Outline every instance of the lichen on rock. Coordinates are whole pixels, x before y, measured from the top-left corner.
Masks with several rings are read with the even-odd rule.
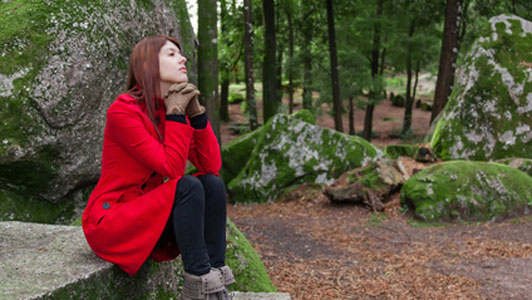
[[[426,221],[447,221],[456,220],[479,221],[490,221],[501,220],[505,218],[527,214],[531,212],[532,204],[532,177],[514,168],[499,163],[487,162],[461,161],[457,160],[436,164],[417,173],[405,182],[401,190],[401,203],[408,206],[409,210],[413,211],[416,217]]]
[[[350,136],[303,121],[293,116],[279,114],[270,119],[264,127],[263,131],[246,164],[237,176],[227,186],[233,202],[262,202],[275,199],[284,189],[292,186],[311,182],[332,184],[333,180],[347,170],[362,166],[376,158],[385,155],[382,151],[366,141],[356,136]]]
[[[532,147],[532,134],[530,130],[532,123],[532,70],[521,62],[532,62],[532,23],[516,16],[500,15],[490,19],[485,31],[472,47],[459,71],[452,93],[432,136],[431,144],[436,154],[444,160],[457,159],[484,160],[492,160],[508,157],[532,157],[532,152],[527,150]]]
[[[145,37],[157,34],[179,35],[189,57],[193,55],[194,39],[184,0],[128,1],[124,0],[102,1],[83,1],[79,0],[63,1],[41,0],[29,1],[12,0],[0,2],[0,41],[0,154],[0,182],[5,190],[20,196],[58,203],[63,202],[78,189],[97,182],[99,176],[105,115],[107,109],[114,99],[125,89],[129,54],[135,44]],[[189,76],[194,80],[196,72],[195,59],[190,59]]]

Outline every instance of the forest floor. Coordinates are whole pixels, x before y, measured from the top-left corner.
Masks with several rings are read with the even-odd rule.
[[[322,193],[320,186],[309,184],[283,195],[273,202],[251,205],[228,204],[228,215],[249,240],[263,261],[272,281],[279,291],[289,293],[294,300],[322,299],[532,299],[532,217],[523,217],[497,223],[429,224],[417,221],[407,212],[401,212],[398,192],[387,204],[384,212],[376,213],[364,206],[331,203]],[[395,137],[402,125],[404,109],[392,106],[387,99],[375,107],[373,131],[379,136],[372,141],[377,147],[404,142]],[[419,142],[429,127],[430,113],[414,108],[413,117],[414,134],[408,142]],[[333,119],[326,111],[317,116],[318,125],[334,129]],[[230,114],[232,121],[245,122],[246,118],[240,113],[240,105],[230,105]],[[229,123],[222,123],[222,138],[224,144],[237,137],[231,133]],[[357,110],[355,116],[356,131],[362,130],[364,111]],[[414,167],[424,167],[412,160],[400,158],[410,173]],[[347,131],[347,118],[344,114],[344,130]]]

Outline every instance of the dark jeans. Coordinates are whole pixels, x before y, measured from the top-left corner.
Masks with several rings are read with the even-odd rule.
[[[185,271],[195,275],[202,275],[208,273],[211,267],[221,267],[225,265],[226,229],[226,193],[224,181],[220,177],[210,174],[195,177],[190,175],[183,176],[178,182],[175,195],[174,204],[167,226],[163,235],[174,235],[181,253]]]

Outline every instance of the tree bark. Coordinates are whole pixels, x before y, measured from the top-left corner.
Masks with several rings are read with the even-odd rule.
[[[294,46],[294,36],[292,20],[291,16],[291,12],[288,12],[287,15],[288,22],[289,38],[289,60],[290,64],[288,70],[287,69],[288,75],[289,84],[288,88],[289,98],[289,103],[288,108],[289,114],[293,113],[293,105],[294,107],[293,98],[294,91],[293,88],[293,74]]]
[[[252,11],[252,0],[244,0],[244,48],[245,77],[246,85],[246,93],[247,109],[249,117],[249,122],[250,130],[255,130],[258,126],[256,105],[255,98],[254,82],[253,65],[253,34]]]
[[[326,0],[327,8],[328,29],[329,37],[329,45],[330,59],[331,71],[332,87],[333,107],[334,113],[335,129],[340,132],[343,132],[342,113],[342,103],[340,97],[340,91],[338,74],[337,63],[337,53],[335,31],[334,22],[333,7],[332,0]]]
[[[420,60],[417,60],[416,65],[415,77],[413,91],[412,98],[415,103],[415,100],[417,89],[419,75],[420,69]]]
[[[263,0],[263,20],[265,31],[264,29],[265,54],[263,62],[263,79],[263,122],[265,123],[270,118],[278,112],[280,104],[277,97],[276,65],[276,48],[275,25],[275,12],[273,0]]]
[[[456,63],[458,53],[459,15],[462,0],[447,0],[444,28],[438,75],[436,84],[433,108],[431,118],[431,124],[443,109],[447,102],[452,89]]]
[[[205,105],[210,123],[217,138],[221,146],[220,125],[220,112],[218,98],[218,68],[217,45],[217,6],[215,0],[198,0],[198,38],[199,42],[198,51],[198,87],[201,93],[200,97],[200,101]]]
[[[405,110],[403,123],[402,134],[403,136],[407,134],[411,127],[412,120],[412,116],[413,102],[411,86],[412,80],[412,58],[411,51],[412,53],[411,39],[414,33],[415,27],[415,21],[411,20],[409,32],[408,36],[409,38],[407,49],[406,65],[407,71],[407,82],[406,91]]]
[[[220,95],[220,119],[224,121],[229,121],[228,107],[229,85],[229,76],[230,72],[229,67],[229,62],[225,61],[222,62],[221,77],[222,81]],[[221,30],[220,32],[222,36],[227,34],[227,9],[226,4],[227,6],[226,0],[220,0],[220,12]],[[228,45],[229,48],[232,45]]]
[[[369,96],[369,100],[366,109],[364,123],[363,138],[370,142],[372,138],[372,126],[373,114],[375,103],[377,96],[377,91],[371,90]],[[379,61],[380,37],[380,22],[376,22],[374,26],[373,46],[371,63],[371,74],[373,80],[378,73]],[[376,18],[380,18],[382,13],[382,9],[383,5],[382,0],[377,0],[376,11]]]
[[[349,134],[352,135],[356,135],[354,122],[355,120],[354,109],[353,96],[349,97]]]
[[[303,108],[311,110],[312,104],[312,78],[311,74],[312,70],[312,62],[311,47],[310,47],[312,40],[312,24],[309,20],[312,10],[308,7],[308,3],[304,1],[303,4],[305,17],[303,19],[303,45],[302,45],[304,65],[303,80]]]

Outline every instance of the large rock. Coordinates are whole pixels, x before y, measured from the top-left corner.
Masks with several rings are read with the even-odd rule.
[[[92,251],[85,240],[81,227],[17,222],[0,222],[0,299],[166,299],[177,294],[181,283],[182,264],[179,258],[170,262],[157,263],[149,259],[132,278],[112,264],[98,258]],[[239,293],[239,299],[291,299],[287,294],[269,294],[275,291],[260,260],[247,241],[233,224],[228,223],[230,246],[228,252],[228,263],[235,272],[237,282],[233,285],[237,291],[251,291],[268,294],[254,295],[247,293]],[[251,280],[251,273],[256,282]]]
[[[431,144],[437,155],[445,160],[453,159],[492,160],[507,157],[517,157],[532,158],[532,89],[532,70],[525,64],[532,62],[532,23],[516,16],[499,15],[490,19],[489,25],[482,36],[476,41],[459,71],[453,91],[433,134]]]
[[[195,78],[195,66],[193,57],[194,37],[188,18],[185,0],[127,1],[123,0],[103,1],[50,1],[8,1],[0,1],[0,38],[0,152],[0,183],[3,188],[20,195],[56,202],[61,202],[80,187],[96,183],[99,177],[105,113],[109,105],[126,86],[128,58],[133,46],[144,37],[161,33],[181,36],[189,61],[190,77]]]
[[[241,136],[232,141],[223,147],[221,151],[222,159],[222,167],[220,173],[221,177],[228,183],[238,175],[248,160],[254,148],[265,130],[265,126],[262,126],[257,129]],[[316,124],[315,117],[307,110],[301,110],[292,114],[293,117],[311,124]]]
[[[492,221],[530,213],[532,206],[532,177],[514,168],[502,164],[491,162],[451,161],[434,165],[419,172],[406,181],[401,190],[401,203],[408,206],[409,210],[413,211],[416,216],[426,221],[447,220]]]
[[[375,159],[384,155],[382,151],[359,137],[346,135],[338,132],[305,122],[293,116],[278,114],[268,121],[245,165],[237,176],[227,186],[233,202],[262,202],[275,199],[285,188],[305,183],[313,182],[330,184],[345,171],[365,165]]]

